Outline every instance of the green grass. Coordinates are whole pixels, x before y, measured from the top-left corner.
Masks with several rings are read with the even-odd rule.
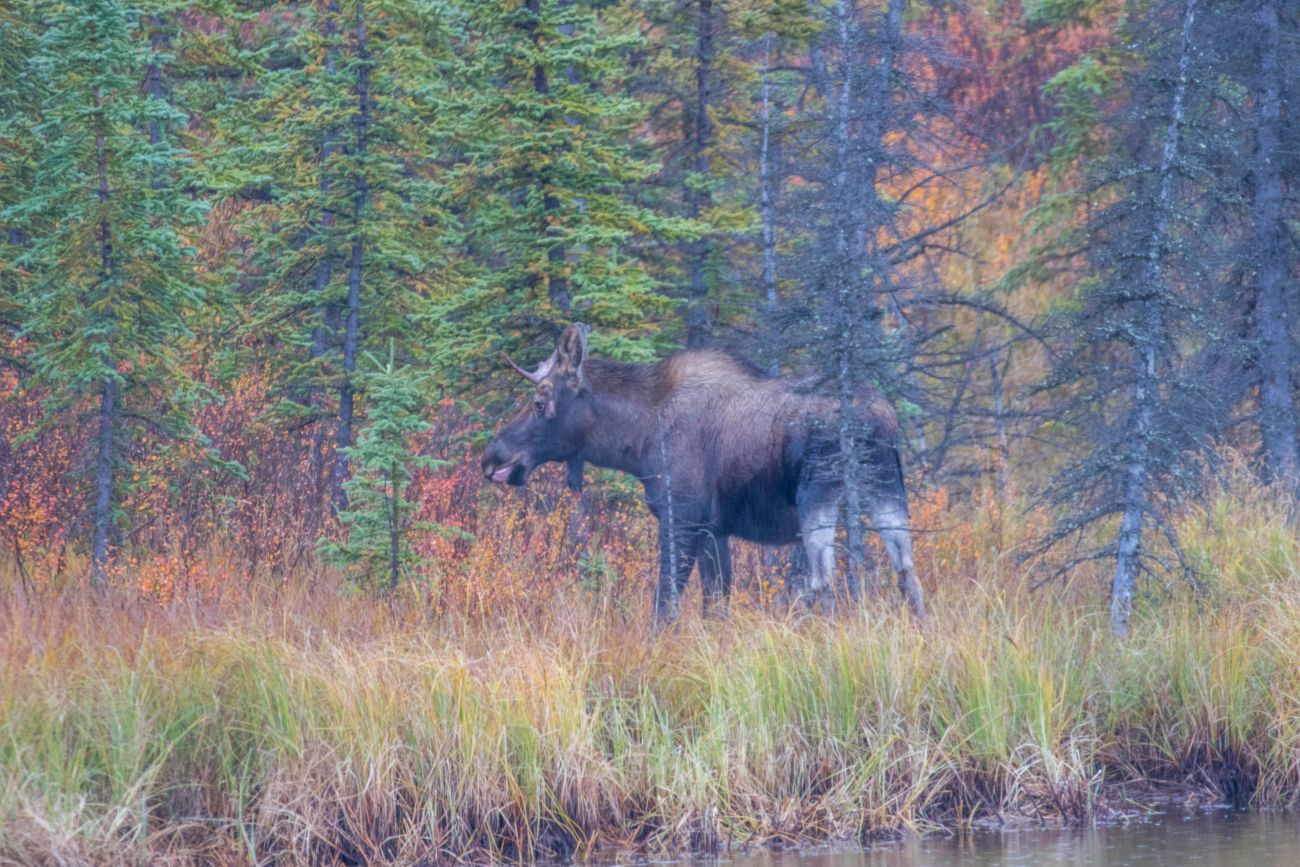
[[[1140,608],[1129,641],[1114,643],[1096,590],[994,591],[995,577],[932,576],[932,620],[921,630],[891,602],[831,620],[778,620],[742,608],[723,624],[688,623],[655,641],[638,615],[621,616],[578,592],[553,615],[435,622],[414,596],[372,602],[319,586],[309,594],[180,601],[163,608],[132,598],[5,594],[0,605],[0,863],[420,863],[562,856],[608,845],[671,852],[736,844],[880,835],[968,823],[982,817],[1085,821],[1165,783],[1200,787],[1258,805],[1295,806],[1300,788],[1300,579],[1295,536],[1279,532],[1272,511],[1239,506],[1232,521],[1209,508],[1182,528],[1214,570],[1201,597],[1175,592]]]

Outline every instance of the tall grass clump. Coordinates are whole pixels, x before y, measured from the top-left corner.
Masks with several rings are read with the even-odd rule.
[[[1300,783],[1300,545],[1268,497],[1224,493],[1189,512],[1179,533],[1202,570],[1197,590],[1151,587],[1126,642],[1111,639],[1096,588],[1085,578],[1031,592],[1032,577],[1012,568],[1017,540],[1000,519],[922,538],[917,558],[929,565],[932,623],[920,629],[890,600],[831,619],[771,614],[761,593],[737,601],[726,623],[687,622],[657,638],[647,633],[645,603],[611,602],[580,580],[552,587],[539,603],[451,614],[425,586],[370,600],[327,581],[276,584],[232,582],[225,591],[156,597],[19,592],[13,575],[0,604],[0,862],[17,864],[182,863],[440,863],[570,857],[608,846],[662,852],[843,837],[870,838],[992,819],[1085,821],[1173,786],[1256,805],[1294,806]]]

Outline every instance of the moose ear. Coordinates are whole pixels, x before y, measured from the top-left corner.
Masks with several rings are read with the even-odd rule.
[[[586,355],[586,339],[589,327],[580,323],[575,323],[566,327],[557,339],[554,356],[555,360],[555,371],[573,381],[576,386],[583,382],[582,365]]]

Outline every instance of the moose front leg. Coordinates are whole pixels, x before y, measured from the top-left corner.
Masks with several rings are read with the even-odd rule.
[[[582,493],[584,485],[584,475],[585,463],[582,458],[572,458],[566,462],[566,485],[570,491],[578,494]]]
[[[732,568],[729,550],[729,538],[725,536],[716,536],[706,530],[700,533],[700,541],[698,547],[698,560],[701,578],[703,601],[703,614],[705,618],[719,618],[725,615],[732,579]]]
[[[577,543],[580,548],[588,545],[590,533],[589,529],[587,496],[584,491],[584,474],[585,462],[580,458],[573,458],[566,462],[566,485],[576,498],[576,507],[571,514],[569,522],[570,535]]]

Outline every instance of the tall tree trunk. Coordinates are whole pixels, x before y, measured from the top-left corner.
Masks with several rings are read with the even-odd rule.
[[[777,269],[777,225],[776,202],[779,183],[773,166],[779,162],[779,138],[774,142],[772,127],[771,71],[773,34],[769,32],[765,35],[763,63],[760,74],[761,92],[759,161],[759,187],[763,266],[762,277],[766,301],[767,327],[767,368],[772,377],[780,374],[780,342],[777,323],[777,315],[780,302]],[[762,556],[765,573],[774,577],[781,561],[775,548],[764,546]],[[794,558],[802,555],[802,546],[795,544],[792,549]],[[793,579],[794,568],[792,563],[789,578]]]
[[[860,195],[854,197],[861,205],[856,241],[868,272],[867,279],[871,287],[870,316],[867,323],[872,329],[869,339],[876,345],[883,345],[883,303],[880,296],[889,292],[891,284],[890,262],[877,254],[879,230],[890,221],[878,187],[879,172],[885,161],[885,137],[888,111],[893,91],[892,81],[901,39],[901,23],[906,0],[889,0],[882,17],[877,49],[878,57],[871,78],[867,83],[863,109],[863,127],[860,148],[861,170]]]
[[[100,388],[100,407],[98,413],[98,445],[96,458],[91,583],[95,592],[103,592],[106,587],[113,502],[114,476],[116,450],[115,433],[118,417],[118,380],[111,352],[99,360],[106,368]],[[97,162],[101,268],[100,280],[106,285],[115,279],[115,261],[111,227],[108,216],[110,189],[107,168],[106,127],[101,96],[97,92],[94,97],[96,158]],[[108,321],[110,346],[115,325],[113,305],[108,303],[104,315]]]
[[[400,532],[398,510],[401,495],[399,469],[398,465],[394,464],[390,466],[391,496],[386,498],[386,504],[389,534],[389,573],[388,590],[395,590],[399,584],[401,560],[400,553]]]
[[[547,248],[546,286],[548,297],[554,309],[568,313],[571,299],[564,271],[567,263],[567,251],[563,244],[556,243]],[[543,193],[543,224],[541,228],[542,236],[547,238],[559,234],[559,228],[553,224],[560,208],[558,199],[549,189],[551,183],[547,172],[542,171],[535,181]],[[531,14],[529,26],[534,47],[539,53],[542,49],[541,0],[526,0],[525,7]],[[545,100],[550,94],[550,84],[546,66],[540,61],[532,66],[534,92]],[[542,122],[547,124],[554,118],[549,108],[543,115]]]
[[[1160,399],[1157,348],[1163,344],[1163,317],[1159,296],[1164,277],[1163,256],[1167,245],[1171,212],[1172,187],[1179,153],[1197,0],[1187,0],[1181,29],[1178,75],[1172,97],[1170,117],[1164,136],[1156,182],[1153,221],[1142,270],[1141,284],[1158,297],[1142,302],[1134,352],[1134,377],[1133,410],[1130,420],[1129,451],[1123,491],[1123,509],[1117,545],[1116,567],[1111,589],[1111,629],[1118,638],[1128,634],[1132,600],[1139,568],[1140,548],[1145,516],[1148,509],[1147,494],[1154,406]]]
[[[857,455],[859,434],[854,403],[866,362],[863,344],[882,345],[880,294],[889,287],[888,263],[875,254],[877,232],[887,221],[876,186],[883,155],[887,109],[892,91],[892,80],[901,34],[902,11],[907,0],[888,0],[877,42],[878,57],[873,76],[866,82],[862,102],[863,115],[860,137],[855,141],[850,127],[854,109],[854,55],[859,46],[855,35],[854,7],[846,0],[837,0],[835,24],[840,49],[841,77],[835,113],[835,278],[838,284],[840,442],[845,490],[846,540],[849,558],[846,581],[851,598],[860,597],[859,575],[863,575],[866,549],[862,523],[862,469]],[[851,311],[868,311],[865,322]]]
[[[854,231],[857,214],[851,168],[851,116],[854,97],[853,26],[852,13],[847,0],[837,0],[835,25],[839,43],[840,77],[837,83],[833,121],[834,160],[833,189],[834,274],[837,308],[834,312],[839,410],[839,455],[843,485],[848,564],[845,579],[849,597],[856,601],[861,595],[860,580],[865,559],[865,544],[860,516],[863,512],[861,468],[858,453],[857,415],[855,401],[861,374],[861,355],[856,312],[861,306],[859,259],[854,241],[861,236]]]
[[[348,283],[348,298],[343,347],[343,378],[339,398],[339,413],[332,490],[336,513],[347,510],[348,501],[344,485],[349,473],[349,459],[346,451],[352,444],[355,387],[354,380],[358,342],[362,269],[365,245],[362,227],[368,192],[366,157],[371,108],[369,86],[369,64],[364,3],[358,2],[356,6],[355,33],[358,68],[357,88],[358,108],[355,120],[355,156],[357,167],[354,177],[354,219]]]
[[[165,16],[151,16],[145,16],[145,23],[149,30],[149,40],[154,57],[146,68],[145,83],[145,91],[153,100],[166,100],[166,93],[161,60],[158,56],[170,47],[170,40],[166,30],[167,21]],[[158,145],[162,140],[162,128],[158,117],[151,117],[149,121],[149,140],[151,145]],[[154,181],[155,190],[161,186],[161,179]]]
[[[906,320],[894,292],[894,273],[888,257],[880,255],[878,247],[879,230],[891,222],[890,207],[880,193],[878,180],[881,168],[888,162],[885,144],[890,103],[894,92],[893,79],[902,47],[902,21],[908,0],[889,0],[880,23],[878,55],[868,93],[864,114],[862,204],[864,212],[862,248],[873,293],[873,316],[867,320],[872,330],[870,338],[878,346],[886,345],[883,316],[887,307],[895,312],[899,326],[892,336],[899,345],[906,347],[908,341]],[[915,420],[914,439],[919,468],[925,473],[928,459],[926,437],[922,419],[918,415]],[[920,391],[914,369],[906,376],[913,395]]]
[[[890,0],[882,17],[879,52],[866,110],[864,141],[868,150],[864,157],[863,203],[866,213],[863,246],[876,298],[884,297],[896,315],[899,326],[892,336],[905,354],[909,354],[907,323],[894,292],[894,273],[888,257],[879,254],[877,230],[891,221],[890,207],[880,193],[878,183],[879,171],[889,161],[885,147],[886,123],[893,91],[893,78],[903,46],[902,23],[908,0]],[[927,468],[928,449],[922,417],[917,415],[913,433],[918,466],[924,476]],[[869,320],[873,330],[872,339],[885,346],[883,312],[886,305],[880,305],[877,310],[882,317]],[[916,370],[907,374],[907,383],[913,394],[919,393]]]
[[[309,352],[312,363],[317,363],[327,354],[330,335],[337,330],[337,312],[332,304],[327,303],[326,294],[332,278],[334,254],[331,239],[334,217],[329,201],[331,190],[331,177],[329,173],[329,162],[336,145],[336,130],[331,126],[326,126],[322,132],[319,181],[320,211],[317,220],[319,232],[326,240],[322,257],[317,266],[313,284],[313,296],[317,303],[319,320],[312,329],[312,339]],[[307,403],[319,416],[315,421],[312,444],[312,478],[319,498],[324,474],[324,455],[327,430],[325,422],[325,390],[321,385],[315,384],[310,387]],[[322,30],[327,44],[324,62],[324,68],[327,79],[332,80],[337,68],[337,19],[340,12],[337,0],[329,0]]]
[[[1010,365],[1011,349],[1008,347],[1006,365],[1000,369],[998,351],[991,352],[988,359],[990,379],[992,391],[995,428],[998,445],[996,475],[999,494],[1004,503],[1009,494],[1009,439],[1005,416],[1003,385],[1006,373]]]
[[[762,279],[766,301],[768,323],[774,324],[779,301],[776,266],[776,230],[775,197],[772,166],[771,105],[769,72],[773,37],[770,32],[765,35],[763,63],[760,73],[761,89],[759,163],[759,188],[762,241]],[[769,371],[773,376],[779,373],[777,342],[772,335],[769,339]]]
[[[863,142],[864,148],[864,180],[863,191],[869,208],[880,208],[880,198],[876,183],[879,170],[883,161],[883,141],[887,117],[887,109],[892,93],[892,80],[901,44],[902,19],[907,0],[889,0],[882,22],[875,73],[866,95]],[[868,227],[881,221],[881,216],[868,213]],[[875,233],[871,232],[863,241],[874,247]]]
[[[1254,215],[1256,314],[1258,361],[1262,373],[1260,426],[1270,480],[1281,484],[1294,493],[1300,480],[1300,458],[1297,454],[1297,418],[1292,396],[1293,360],[1285,289],[1286,273],[1290,263],[1287,233],[1282,211],[1283,183],[1281,174],[1280,119],[1279,18],[1276,0],[1262,0],[1259,11],[1260,63],[1256,101],[1256,139]]]
[[[689,114],[687,135],[690,143],[691,170],[700,182],[709,176],[709,149],[712,144],[712,127],[710,112],[713,99],[714,27],[713,0],[698,0],[697,28],[695,52],[695,89]],[[696,348],[705,345],[709,337],[709,327],[707,266],[711,251],[709,239],[705,237],[689,243],[687,250],[689,277],[689,292],[686,317],[688,347]],[[690,219],[698,221],[712,202],[711,193],[689,184],[686,191],[686,212]]]
[[[100,392],[100,407],[98,413],[98,443],[96,459],[94,512],[93,516],[94,526],[92,546],[92,568],[91,583],[94,590],[101,593],[106,589],[113,500],[115,449],[115,429],[117,418],[118,381],[113,374],[104,376]]]

